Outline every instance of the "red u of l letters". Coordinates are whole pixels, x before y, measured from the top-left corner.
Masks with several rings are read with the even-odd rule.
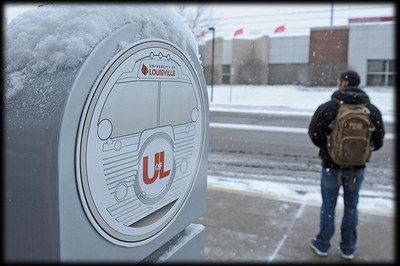
[[[170,172],[170,170],[164,171],[164,164],[165,166],[164,159],[164,151],[163,151],[156,153],[154,156],[154,170],[153,175],[150,179],[148,173],[148,156],[143,157],[143,180],[145,184],[149,185],[155,182],[158,176],[161,179],[168,176]]]

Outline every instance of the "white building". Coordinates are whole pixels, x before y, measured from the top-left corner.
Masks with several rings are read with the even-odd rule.
[[[225,40],[221,38],[215,39],[214,64],[214,84],[303,84],[309,86],[336,86],[336,79],[341,70],[352,69],[358,72],[361,78],[361,86],[380,86],[387,87],[395,86],[395,17],[378,17],[371,18],[349,19],[349,26],[311,28],[310,36],[275,37],[263,36],[254,40],[242,39]],[[200,47],[200,52],[207,82],[211,84],[212,44],[212,39]]]

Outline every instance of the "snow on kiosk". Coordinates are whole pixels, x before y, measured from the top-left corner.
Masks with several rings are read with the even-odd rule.
[[[97,42],[78,65],[66,71],[69,65],[52,67],[54,79],[48,77],[48,73],[28,70],[7,71],[6,126],[6,178],[7,182],[6,227],[6,259],[12,261],[117,261],[136,262],[202,260],[204,244],[204,226],[192,223],[205,212],[208,138],[208,106],[205,81],[198,58],[197,46],[193,44],[193,36],[177,14],[168,9],[134,6],[98,8],[94,6],[67,6],[49,5],[37,9],[32,17],[48,10],[61,17],[70,11],[87,23],[85,13],[90,11],[97,23],[114,12],[119,21],[108,21],[113,29]],[[15,223],[28,208],[39,210],[32,213],[28,223]],[[8,41],[12,38],[13,28],[30,21],[27,13],[25,21],[22,14],[18,24],[9,23]],[[67,28],[62,19],[44,23],[59,23],[58,29]],[[54,32],[43,36],[41,41],[58,37]],[[25,104],[36,100],[42,103],[39,113],[35,104]],[[18,193],[29,194],[30,202],[24,197],[16,197]],[[145,15],[153,14],[154,22]],[[171,29],[171,23],[181,27]],[[63,53],[69,54],[66,46]],[[38,164],[37,155],[42,158]],[[137,18],[130,22],[134,14]],[[21,140],[28,145],[21,145]]]

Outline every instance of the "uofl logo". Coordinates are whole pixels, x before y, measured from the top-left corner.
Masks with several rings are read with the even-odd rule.
[[[145,64],[143,64],[141,70],[144,75],[146,75],[150,72],[149,71]]]
[[[154,168],[153,174],[151,178],[149,178],[149,175],[148,156],[143,157],[143,180],[146,185],[149,185],[156,181],[157,177],[160,179],[164,178],[168,176],[171,170],[169,170],[165,171],[164,166],[165,166],[164,159],[164,151],[163,151],[156,153],[154,156]]]

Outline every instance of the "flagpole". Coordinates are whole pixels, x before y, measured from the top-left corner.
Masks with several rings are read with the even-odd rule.
[[[209,30],[211,30],[213,32],[212,47],[212,57],[211,74],[211,102],[213,102],[213,91],[214,75],[214,54],[215,38],[215,29],[214,27],[210,27]]]

